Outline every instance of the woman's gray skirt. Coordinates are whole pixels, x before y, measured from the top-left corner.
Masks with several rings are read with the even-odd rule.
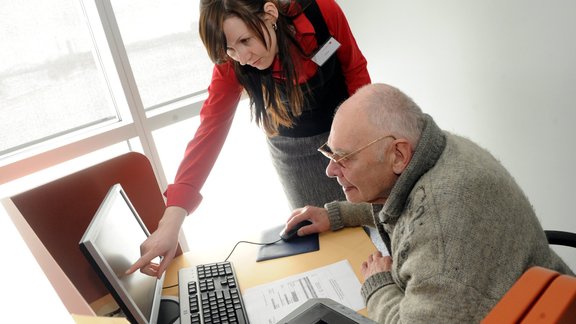
[[[327,141],[329,132],[321,134],[310,137],[303,137],[297,138],[280,136],[270,137],[267,140],[269,149],[274,166],[278,174],[291,209],[302,207],[309,205],[323,207],[325,203],[331,202],[337,200],[341,201],[346,199],[342,189],[335,178],[329,178],[326,174],[326,170],[329,160],[316,150]]]

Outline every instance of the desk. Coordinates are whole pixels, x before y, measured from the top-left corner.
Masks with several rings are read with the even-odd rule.
[[[347,228],[334,232],[328,232],[320,234],[320,250],[314,252],[260,262],[255,262],[259,247],[252,245],[239,245],[229,260],[233,263],[240,286],[242,291],[249,288],[334,263],[345,259],[349,261],[358,279],[363,283],[363,278],[360,272],[360,266],[376,249],[371,240],[361,227]],[[179,268],[191,266],[196,263],[206,263],[222,261],[222,258],[216,257],[210,253],[210,249],[203,248],[193,249],[196,245],[192,244],[190,251],[174,259],[167,271],[164,285],[169,286],[178,282],[177,273]],[[165,294],[178,295],[177,288],[165,289]],[[359,312],[367,316],[366,308]]]
[[[259,246],[244,244],[239,245],[229,259],[233,263],[240,286],[242,291],[249,288],[334,263],[345,259],[349,261],[358,279],[363,282],[359,267],[376,249],[371,240],[361,227],[347,228],[334,232],[328,232],[320,234],[320,250],[313,252],[277,259],[260,262],[255,261]],[[218,262],[224,260],[215,250],[221,249],[222,245],[208,247],[192,242],[190,251],[174,259],[166,272],[164,286],[178,285],[178,269],[196,264]],[[177,287],[164,289],[164,295],[178,296]],[[366,316],[366,308],[359,312]],[[231,250],[232,246],[226,246],[227,252]],[[94,302],[91,307],[100,308]],[[108,302],[101,299],[100,304]]]

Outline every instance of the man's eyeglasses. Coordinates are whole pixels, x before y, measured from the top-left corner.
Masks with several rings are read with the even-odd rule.
[[[320,152],[325,156],[341,167],[345,167],[342,163],[344,160],[378,142],[384,139],[389,137],[395,140],[396,138],[391,135],[386,135],[372,141],[365,145],[355,150],[350,153],[345,154],[341,156],[336,153],[332,152],[327,142],[321,146],[318,150]]]

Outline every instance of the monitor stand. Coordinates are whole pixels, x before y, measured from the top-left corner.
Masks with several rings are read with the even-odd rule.
[[[157,322],[159,324],[171,324],[180,323],[179,319],[180,313],[178,298],[170,296],[163,296],[161,300]]]

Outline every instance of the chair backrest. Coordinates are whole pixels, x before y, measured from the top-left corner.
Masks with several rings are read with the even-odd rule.
[[[564,231],[560,231],[546,230],[545,233],[549,244],[555,245],[559,245],[572,247],[576,247],[576,233],[573,233]]]
[[[150,232],[155,231],[165,208],[165,204],[162,194],[150,163],[146,156],[139,153],[131,152],[117,157],[64,177],[12,197],[11,200],[30,227],[87,303],[91,303],[109,293],[79,249],[79,241],[112,184],[120,183]]]
[[[555,271],[536,266],[531,268],[525,272],[483,320],[481,324],[534,323],[576,323],[576,278],[569,275],[562,275]]]

